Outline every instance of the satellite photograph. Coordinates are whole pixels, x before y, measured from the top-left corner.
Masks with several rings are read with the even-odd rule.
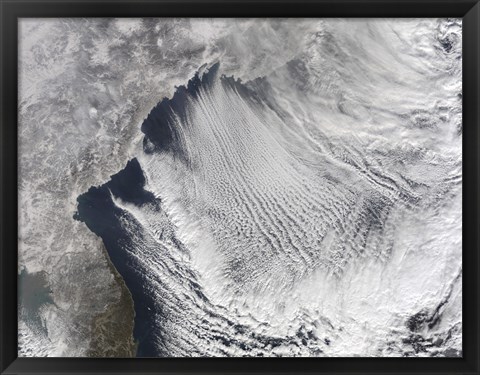
[[[19,19],[18,166],[18,356],[30,357],[462,357],[462,19],[342,19],[62,18],[23,18]]]

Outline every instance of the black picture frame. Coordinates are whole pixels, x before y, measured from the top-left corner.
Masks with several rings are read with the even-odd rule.
[[[116,374],[133,373],[137,374],[196,373],[208,374],[239,373],[321,373],[338,374],[342,373],[369,374],[379,373],[402,374],[480,374],[479,322],[479,220],[479,140],[480,98],[479,70],[480,66],[480,5],[477,0],[294,0],[231,0],[170,0],[64,1],[54,0],[28,1],[0,0],[1,26],[1,123],[0,130],[1,156],[0,169],[1,189],[0,263],[1,269],[0,300],[0,368],[1,374],[94,374],[107,373]],[[273,358],[129,359],[45,358],[17,358],[17,117],[17,35],[17,19],[23,17],[155,17],[174,17],[415,17],[463,17],[463,25],[463,358]]]

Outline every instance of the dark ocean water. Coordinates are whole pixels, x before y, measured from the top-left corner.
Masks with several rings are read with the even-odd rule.
[[[84,194],[78,197],[78,210],[74,218],[85,223],[90,230],[102,238],[111,260],[123,278],[133,297],[135,312],[134,338],[138,345],[137,356],[159,356],[157,351],[151,344],[152,335],[151,327],[155,325],[151,321],[152,315],[148,313],[150,307],[154,305],[150,291],[145,286],[144,279],[146,272],[136,260],[135,256],[130,252],[133,247],[132,238],[122,225],[121,221],[126,220],[133,226],[138,226],[138,232],[143,230],[133,217],[129,217],[128,213],[115,206],[111,194],[120,200],[140,206],[147,204],[157,205],[159,203],[152,194],[143,189],[145,179],[137,159],[132,159],[127,164],[125,168],[111,177],[110,181],[100,187],[92,187]],[[158,337],[158,331],[154,334]]]

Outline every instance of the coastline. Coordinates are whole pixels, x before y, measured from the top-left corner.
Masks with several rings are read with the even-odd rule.
[[[135,357],[138,345],[134,340],[133,334],[135,313],[133,298],[122,277],[112,262],[103,242],[101,252],[106,256],[108,268],[114,277],[116,285],[120,288],[120,297],[114,304],[109,304],[105,312],[98,315],[94,320],[92,324],[92,330],[93,334],[90,346],[87,352],[87,357],[96,358],[114,357],[129,358]]]

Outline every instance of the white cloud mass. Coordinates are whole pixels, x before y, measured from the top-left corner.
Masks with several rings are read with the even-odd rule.
[[[49,297],[31,304],[20,297],[19,356],[86,356],[95,333],[92,322],[120,299],[120,287],[108,265],[101,239],[132,294],[137,316],[134,338],[139,341],[138,356],[461,356],[462,210],[461,19],[157,19],[20,19],[19,33],[19,271],[43,277]],[[129,186],[126,174],[141,171],[143,186]],[[86,202],[95,202],[98,193],[109,205],[90,207]],[[119,231],[115,237],[104,227]]]

